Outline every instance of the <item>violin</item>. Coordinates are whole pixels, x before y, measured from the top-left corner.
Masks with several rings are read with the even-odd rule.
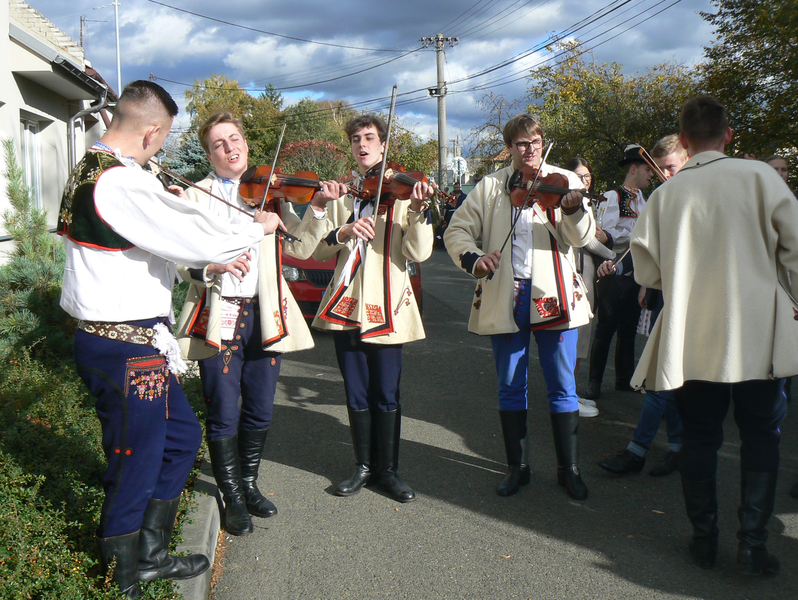
[[[381,203],[390,202],[397,199],[402,200],[409,199],[416,183],[428,181],[422,171],[408,171],[402,166],[395,162],[388,162],[386,166],[387,167],[383,178],[383,196],[390,193],[390,199],[386,198],[381,198]],[[366,177],[363,183],[362,190],[362,194],[368,199],[375,198],[379,185],[379,173],[375,173]]]
[[[250,168],[242,174],[239,189],[239,193],[243,201],[250,206],[260,206],[269,181],[271,180],[268,191],[267,201],[280,198],[292,203],[303,204],[310,202],[315,192],[321,188],[317,173],[308,171],[298,172],[292,175],[284,174],[280,168],[275,168],[273,173],[270,166],[255,166]],[[366,198],[365,194],[352,189],[348,191],[357,197]]]
[[[530,206],[533,202],[538,202],[545,208],[553,208],[559,206],[562,197],[572,191],[579,191],[584,196],[601,201],[607,200],[604,196],[581,190],[573,190],[568,187],[568,179],[563,173],[553,172],[547,175],[539,175],[537,168],[531,167],[525,165],[513,172],[507,185],[510,191],[511,204],[515,207]]]

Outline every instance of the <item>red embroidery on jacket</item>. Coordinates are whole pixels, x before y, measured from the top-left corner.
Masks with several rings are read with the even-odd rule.
[[[534,298],[533,300],[541,317],[546,318],[558,316],[561,314],[557,298],[555,297],[546,297],[544,298]]]
[[[368,322],[373,323],[384,323],[385,321],[383,314],[382,309],[379,305],[375,304],[366,304],[366,314]]]

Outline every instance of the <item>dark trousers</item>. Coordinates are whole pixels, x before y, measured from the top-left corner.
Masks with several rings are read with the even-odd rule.
[[[347,404],[352,410],[363,410],[368,409],[384,411],[393,411],[400,407],[400,392],[399,388],[402,366],[402,345],[382,345],[365,343],[360,339],[359,331],[339,331],[334,333],[334,341],[339,367],[344,381]]]
[[[268,429],[272,423],[273,405],[281,362],[281,354],[262,350],[260,310],[256,299],[243,299],[235,336],[233,340],[223,342],[220,354],[199,362],[200,372],[207,411],[206,420],[206,435],[209,440],[223,439],[236,435],[239,428],[251,431]],[[238,403],[239,396],[243,400],[240,410]]]
[[[784,379],[774,380],[756,380],[730,384],[699,381],[689,381],[675,391],[676,404],[682,423],[682,448],[680,458],[680,470],[683,478],[695,481],[704,481],[715,477],[717,465],[717,453],[723,442],[723,425],[730,403],[734,403],[734,418],[740,432],[741,443],[740,454],[742,472],[773,473],[778,472],[779,458],[780,425],[786,414],[786,403],[783,393]]]
[[[615,360],[616,378],[619,383],[628,384],[634,371],[634,346],[636,332],[641,310],[638,300],[640,287],[631,277],[619,276],[607,276],[600,279],[596,286],[597,300],[597,320],[591,352],[589,380],[602,381],[608,355],[613,336],[617,332]]]
[[[195,460],[201,441],[201,428],[192,409],[175,376],[168,370],[166,360],[152,346],[128,343],[92,335],[78,329],[75,336],[74,355],[77,371],[96,400],[96,411],[102,427],[102,442],[108,466],[102,478],[105,495],[98,532],[99,538],[130,534],[140,529],[147,504],[151,498],[171,500],[181,493]],[[149,327],[161,320],[151,319],[130,324]]]

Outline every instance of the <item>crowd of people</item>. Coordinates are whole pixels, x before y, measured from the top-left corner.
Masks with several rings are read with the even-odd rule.
[[[345,129],[358,173],[353,182],[321,181],[302,219],[285,200],[271,199],[265,211],[240,193],[249,179],[248,146],[241,120],[226,111],[211,116],[197,133],[214,171],[190,188],[164,187],[147,168],[168,134],[178,106],[155,82],[135,81],[124,87],[108,131],[82,158],[66,185],[58,221],[67,254],[61,306],[79,322],[74,345],[76,368],[95,398],[108,465],[103,478],[105,497],[96,538],[101,565],[127,598],[140,598],[139,581],[194,578],[210,567],[205,555],[175,556],[168,553],[179,500],[200,444],[201,428],[177,380],[189,359],[198,361],[206,406],[205,429],[212,469],[224,506],[224,528],[233,536],[252,533],[253,517],[272,518],[278,508],[259,491],[257,481],[272,413],[282,354],[313,347],[312,335],[282,275],[282,252],[299,258],[336,259],[336,268],[311,327],[331,333],[342,378],[354,453],[355,471],[335,487],[336,496],[353,496],[368,484],[379,486],[397,502],[413,502],[417,493],[398,474],[401,421],[400,383],[403,345],[424,338],[424,328],[407,272],[407,260],[422,262],[432,254],[434,238],[430,203],[436,188],[419,180],[406,198],[363,193],[370,179],[382,180],[388,130],[382,118],[367,114],[351,118]],[[679,134],[662,138],[648,153],[632,144],[618,157],[624,184],[594,201],[591,165],[578,156],[562,168],[546,163],[542,122],[524,113],[509,120],[502,133],[512,164],[484,177],[467,196],[459,190],[443,238],[454,264],[477,280],[467,329],[490,338],[498,381],[498,405],[508,470],[495,492],[510,497],[530,482],[527,419],[530,345],[534,337],[545,382],[556,458],[556,479],[570,498],[581,501],[589,495],[579,469],[579,419],[595,415],[611,341],[615,335],[616,390],[645,392],[639,422],[628,448],[598,464],[615,474],[639,473],[664,415],[670,450],[651,475],[680,471],[687,515],[694,529],[689,551],[701,568],[714,566],[718,538],[715,472],[723,422],[731,401],[742,441],[738,569],[745,574],[776,573],[780,564],[765,546],[779,463],[779,426],[786,412],[785,378],[798,374],[798,310],[789,275],[798,269],[798,202],[778,172],[780,156],[763,162],[732,159],[722,152],[732,137],[723,106],[710,97],[696,97],[682,107]],[[180,318],[172,333],[172,288],[178,278],[191,284]],[[576,376],[581,358],[589,360],[589,385],[582,398],[577,393]],[[651,336],[635,370],[634,341],[638,329]],[[643,194],[656,170],[662,182],[647,201]],[[554,180],[565,193],[543,194],[541,184]]]

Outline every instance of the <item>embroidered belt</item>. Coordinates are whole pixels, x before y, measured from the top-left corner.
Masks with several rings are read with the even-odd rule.
[[[115,340],[142,345],[153,345],[153,339],[156,333],[154,328],[130,325],[125,323],[118,323],[80,320],[78,323],[78,328],[90,334]]]

